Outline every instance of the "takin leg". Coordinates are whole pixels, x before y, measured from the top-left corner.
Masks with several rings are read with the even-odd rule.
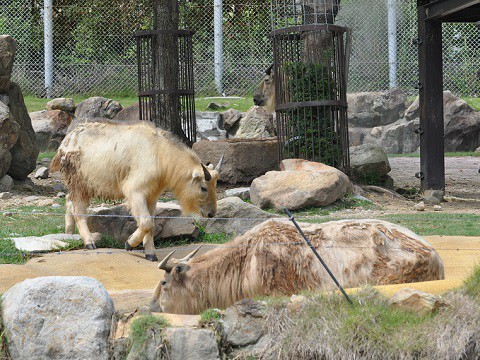
[[[73,215],[79,231],[81,237],[84,243],[85,248],[90,250],[96,248],[95,243],[100,240],[102,234],[98,233],[91,233],[88,227],[86,214],[89,201],[88,197],[87,199],[78,199],[72,200],[72,206],[74,213]]]
[[[68,193],[66,196],[66,204],[65,225],[65,233],[68,234],[74,234],[75,230],[75,220],[73,214],[74,213],[73,208],[73,204],[71,200],[70,201],[70,196]]]
[[[131,250],[143,241],[145,247],[146,259],[152,261],[158,261],[157,257],[154,253],[153,233],[154,227],[154,220],[152,217],[150,209],[152,208],[152,204],[147,202],[144,195],[136,194],[129,197],[129,202],[132,215],[135,217],[138,227],[134,233],[129,238],[125,244],[126,250]]]

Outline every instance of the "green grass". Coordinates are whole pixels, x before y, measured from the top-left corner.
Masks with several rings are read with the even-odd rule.
[[[45,110],[46,105],[51,99],[40,98],[30,95],[25,95],[24,99],[28,112],[32,112],[36,111]],[[126,107],[134,104],[138,102],[138,97],[134,96],[128,97],[119,96],[113,97],[102,95],[95,95],[97,96],[101,96],[115,100],[119,102],[123,106],[121,107]],[[82,96],[78,95],[70,96],[66,95],[65,98],[73,98],[76,105],[83,101],[92,96]]]
[[[471,107],[478,111],[480,111],[480,98],[476,97],[466,97],[464,98],[463,98]]]
[[[225,104],[225,108],[220,109],[216,111],[224,111],[230,108],[233,108],[243,112],[247,111],[253,104],[253,98],[249,95],[248,97],[237,99],[226,99],[220,98],[206,99],[203,97],[197,97],[195,100],[195,106],[197,111],[208,111],[207,106],[212,102],[220,104]],[[51,99],[40,98],[30,95],[25,95],[24,97],[25,103],[29,112],[45,110],[46,105]],[[118,101],[124,108],[132,105],[138,103],[138,97],[134,96],[98,95]],[[88,95],[83,96],[75,95],[73,96],[62,96],[68,98],[73,98],[76,105],[88,98],[95,95]]]
[[[253,106],[253,97],[247,96],[248,97],[237,99],[232,99],[216,98],[208,99],[201,97],[197,97],[195,100],[195,106],[197,111],[212,111],[207,108],[210,103],[212,102],[216,103],[220,105],[224,105],[224,108],[216,110],[222,112],[232,108],[242,112],[246,112],[249,108]]]
[[[147,315],[136,318],[132,323],[129,338],[130,348],[135,347],[146,351],[145,346],[148,340],[153,336],[157,337],[161,337],[161,333],[164,328],[170,326],[169,322],[164,318],[160,316],[150,315]]]
[[[282,358],[316,358],[408,359],[460,358],[468,346],[468,341],[472,333],[476,333],[480,325],[479,302],[461,291],[453,291],[443,296],[449,306],[427,315],[390,306],[387,298],[371,287],[366,287],[350,295],[354,306],[349,305],[339,292],[325,293],[315,293],[306,295],[307,300],[293,312],[284,310],[288,301],[267,300],[268,313],[266,327],[272,340],[269,347],[273,354],[282,354]]]
[[[43,158],[54,159],[52,158],[56,155],[56,151],[54,152],[50,151],[48,152],[43,152],[39,153],[39,154],[37,158],[38,161],[42,160]]]
[[[203,326],[210,324],[213,322],[220,320],[221,316],[220,311],[217,309],[208,309],[206,310],[200,314],[200,325]]]
[[[480,266],[477,266],[472,273],[464,282],[463,286],[467,294],[475,298],[479,301],[480,301]]]

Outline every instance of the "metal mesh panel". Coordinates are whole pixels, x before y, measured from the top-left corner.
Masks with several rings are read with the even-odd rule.
[[[194,93],[192,45],[192,40],[193,31],[183,30],[154,30],[140,32],[136,34],[138,57],[138,90],[140,101],[140,119],[154,122],[157,126],[173,132],[190,145],[196,141],[196,130]],[[165,71],[159,60],[162,55],[158,53],[160,49],[158,44],[166,42],[176,44],[178,56],[178,78],[174,80],[177,84],[177,89],[169,89],[165,87],[162,74]],[[168,116],[169,105],[178,110],[178,117]],[[181,121],[177,124],[177,118]]]
[[[54,4],[54,96],[81,94],[136,94],[137,88],[135,40],[133,35],[136,31],[152,28],[151,21],[153,17],[152,0],[125,1],[119,0],[113,5],[105,0],[85,0],[81,2],[70,0],[55,0]],[[223,48],[224,52],[223,91],[226,95],[250,95],[266,69],[273,62],[272,45],[268,35],[272,29],[270,1],[258,0],[243,1],[223,0]],[[387,0],[343,0],[335,20],[338,24],[352,29],[352,51],[348,82],[348,91],[377,91],[389,88],[388,63],[388,33]],[[19,42],[14,69],[13,80],[20,83],[25,92],[40,95],[44,93],[43,1],[33,0],[8,0],[0,5],[0,33],[11,35]],[[456,94],[474,96],[478,95],[480,84],[476,74],[480,67],[480,51],[479,30],[472,24],[448,24],[443,24],[444,58],[444,88]],[[197,94],[210,95],[218,93],[214,82],[213,2],[185,1],[182,10],[182,20],[186,28],[197,30],[193,40],[195,84]],[[415,86],[418,82],[417,48],[411,41],[417,38],[416,1],[396,0],[397,44],[397,81],[399,87],[411,94],[416,93]]]
[[[277,128],[280,159],[289,158],[301,158],[324,163],[341,169],[348,172],[349,162],[346,87],[346,53],[345,28],[332,25],[303,25],[273,31],[274,49],[275,90]]]

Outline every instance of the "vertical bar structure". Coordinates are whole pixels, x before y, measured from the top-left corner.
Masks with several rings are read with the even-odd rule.
[[[420,174],[422,190],[440,190],[445,191],[444,135],[443,98],[442,44],[442,26],[441,22],[427,19],[428,15],[426,6],[422,6],[420,0],[418,4],[419,68],[420,77],[419,82],[419,102],[420,128],[418,132],[420,136]]]
[[[44,0],[44,12],[43,16],[44,24],[44,82],[45,94],[46,98],[51,98],[52,94],[53,76],[53,11],[52,0]]]
[[[396,0],[388,0],[388,48],[389,70],[389,87],[393,88],[397,87],[397,35],[396,31],[397,21],[397,13]]]
[[[345,172],[349,172],[349,148],[346,91],[346,63],[346,28],[329,24],[322,25],[304,25],[274,30],[272,34],[274,51],[275,109],[280,160],[288,158],[300,158],[323,163],[340,169]],[[319,45],[312,48],[313,44]]]
[[[196,141],[196,123],[195,116],[193,60],[193,49],[192,38],[195,31],[187,30],[155,30],[151,31],[136,32],[137,48],[138,86],[139,104],[139,119],[153,122],[159,127],[172,132],[190,146]],[[161,41],[161,37],[173,37],[177,43],[178,55],[178,83],[174,89],[166,88],[164,84],[160,81],[158,63],[156,57],[158,52],[156,44]],[[179,124],[166,115],[165,100],[166,95],[176,96],[178,100]],[[180,129],[181,134],[176,133]]]
[[[223,92],[223,31],[223,5],[222,0],[214,0],[214,74],[216,90],[220,96]]]

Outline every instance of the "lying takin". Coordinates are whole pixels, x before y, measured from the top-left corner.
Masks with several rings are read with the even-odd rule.
[[[51,165],[52,171],[60,170],[63,174],[69,191],[67,198],[66,225],[66,233],[73,233],[75,229],[75,221],[86,248],[95,249],[95,243],[100,237],[100,233],[90,233],[85,215],[91,198],[114,199],[125,198],[128,206],[137,223],[138,227],[125,244],[126,250],[131,250],[143,241],[147,260],[158,261],[154,251],[154,222],[153,218],[156,202],[165,189],[171,189],[181,206],[183,213],[199,213],[204,217],[213,217],[217,210],[216,187],[221,161],[214,170],[212,165],[207,169],[193,151],[181,143],[170,133],[157,128],[147,122],[121,123],[103,122],[78,124],[64,139]]]
[[[254,93],[253,100],[255,105],[260,106],[265,106],[268,112],[273,114],[275,110],[275,85],[273,69],[273,64],[270,67],[266,69],[265,74],[262,80],[257,87]]]
[[[291,223],[277,220],[268,220],[221,247],[192,258],[195,252],[180,260],[172,259],[170,253],[159,265],[166,273],[155,289],[150,309],[170,313],[197,314],[208,308],[225,308],[242,299],[262,295],[292,295],[304,290],[323,289],[336,289],[334,282]],[[431,245],[406,228],[380,220],[344,220],[318,224],[299,224],[340,283],[347,288],[366,284],[377,285],[415,282],[444,279],[443,262]]]

